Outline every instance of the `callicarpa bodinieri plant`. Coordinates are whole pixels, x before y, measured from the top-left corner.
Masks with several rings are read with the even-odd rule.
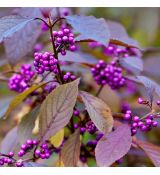
[[[4,125],[5,129],[0,130],[2,134],[0,152],[0,166],[31,167],[35,167],[52,166],[57,167],[96,166],[133,166],[131,162],[137,160],[137,157],[143,157],[144,162],[140,160],[141,164],[147,166],[160,166],[160,147],[147,138],[147,135],[152,133],[158,128],[160,115],[160,85],[145,74],[144,69],[144,59],[147,49],[141,48],[136,40],[130,38],[125,29],[121,24],[104,18],[97,18],[93,16],[89,16],[79,15],[72,12],[72,8],[16,8],[11,10],[10,14],[0,18],[0,41],[4,51],[4,56],[6,61],[0,69],[0,82],[7,87],[10,94],[10,98],[1,102],[0,117],[0,129]],[[119,102],[118,107],[113,107]]]

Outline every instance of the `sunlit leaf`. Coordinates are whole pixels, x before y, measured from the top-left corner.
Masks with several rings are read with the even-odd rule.
[[[64,129],[60,129],[62,130],[58,131],[55,135],[50,138],[51,145],[52,143],[54,146],[55,147],[59,147],[61,145],[64,138]]]
[[[78,89],[79,79],[78,79],[74,81],[73,82],[58,86],[55,90],[51,92],[43,102],[41,106],[39,117],[40,121],[39,124],[41,139],[43,141],[48,139],[55,134],[66,125],[69,123],[71,116],[72,118],[73,109],[75,105],[78,93]]]
[[[112,114],[110,109],[106,103],[100,99],[86,92],[82,91],[81,90],[80,94],[88,112],[91,119],[99,130],[105,133],[107,133],[111,131],[113,126],[113,119]]]

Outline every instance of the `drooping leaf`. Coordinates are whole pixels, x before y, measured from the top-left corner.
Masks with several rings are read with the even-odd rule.
[[[141,73],[140,72],[144,71],[143,70],[143,63],[141,58],[132,56],[131,57],[123,58],[119,59],[121,66],[125,68],[127,70],[128,70],[137,75]]]
[[[67,84],[61,85],[51,92],[43,102],[41,106],[39,117],[40,121],[39,124],[41,139],[42,141],[48,139],[55,134],[61,129],[68,124],[69,121],[72,115],[74,106],[75,105],[78,93],[78,89],[79,79]]]
[[[79,160],[80,152],[80,132],[78,128],[69,138],[65,143],[62,149],[61,156],[63,162],[65,166],[69,167],[73,167],[77,166],[78,160]]]
[[[18,127],[14,127],[14,128],[10,130],[4,138],[1,143],[0,151],[1,153],[5,153],[5,154],[11,151],[15,151],[14,150],[18,143],[17,128]]]
[[[8,117],[11,112],[15,109],[15,107],[22,103],[22,102],[26,97],[39,88],[45,84],[47,83],[41,83],[43,84],[34,85],[20,94],[15,97],[11,102],[4,116],[6,119]]]
[[[151,160],[156,167],[160,167],[160,147],[156,145],[146,142],[142,141],[138,141],[136,142],[138,145],[146,154]]]
[[[97,59],[93,56],[88,54],[79,52],[77,53],[72,52],[68,51],[67,52],[65,56],[62,56],[60,53],[59,58],[59,60],[64,61],[74,62],[78,63],[82,63],[93,64],[97,63]]]
[[[109,41],[110,35],[108,26],[106,22],[103,18],[98,19],[92,16],[79,16],[75,15],[73,16],[67,16],[66,19],[67,21],[76,31],[80,33],[80,34],[77,38],[76,36],[76,41],[85,40],[90,39],[98,42],[104,45],[107,45]]]
[[[36,120],[39,107],[37,107],[23,117],[21,122],[20,123],[18,127],[18,132],[17,130],[19,142],[22,144],[26,142],[25,141],[28,139],[30,139],[34,136],[32,136],[32,131],[35,125],[35,120]]]
[[[23,165],[25,167],[48,167],[46,165],[34,162],[25,162],[24,160]]]
[[[91,119],[94,123],[97,128],[101,131],[105,133],[107,133],[111,131],[113,126],[113,119],[112,114],[110,109],[106,103],[100,99],[86,92],[82,91],[81,90],[80,95],[85,105],[87,112],[88,112]]]
[[[100,166],[108,166],[112,165],[115,161],[123,157],[130,149],[132,141],[131,132],[130,128],[128,125],[124,124],[122,124],[114,131],[102,137],[98,143],[95,150],[96,161],[99,167]]]
[[[148,95],[151,99],[153,99],[154,91],[159,97],[160,95],[160,85],[158,84],[153,80],[145,76],[137,76],[137,79],[143,84],[147,91]]]
[[[124,27],[119,23],[111,21],[107,21],[108,27],[109,27],[110,35],[110,43],[126,47],[134,47],[139,48],[139,45],[137,41],[129,37]]]
[[[50,138],[50,143],[54,145],[53,146],[58,148],[62,143],[64,138],[64,129],[62,129],[59,131],[54,135]]]
[[[25,18],[17,15],[10,15],[12,16],[7,16],[0,18],[0,42],[1,42],[5,39],[12,36],[13,34],[26,26],[26,24],[33,20],[33,18],[27,19],[29,18]],[[16,45],[15,42],[14,44]]]
[[[10,103],[13,98],[14,97],[7,97],[9,98],[1,99],[0,102],[0,117],[1,119],[4,115],[6,111],[7,110]]]

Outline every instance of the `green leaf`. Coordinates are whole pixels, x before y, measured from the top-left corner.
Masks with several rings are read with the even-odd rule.
[[[47,140],[61,129],[68,124],[73,113],[73,109],[75,105],[78,93],[78,89],[79,79],[78,79],[74,81],[73,82],[62,85],[61,85],[51,92],[43,102],[41,106],[39,117],[40,121],[39,122],[39,126],[41,138],[42,141]]]
[[[62,142],[64,138],[64,129],[62,129],[59,131],[54,135],[50,138],[50,141],[53,146],[58,148],[62,143]]]
[[[7,118],[12,111],[20,104],[21,104],[24,99],[33,92],[45,84],[47,83],[41,83],[43,84],[35,85],[34,85],[20,94],[15,97],[11,102],[4,116],[4,118]]]
[[[27,139],[29,139],[33,137],[32,135],[32,131],[35,125],[35,121],[37,117],[37,115],[39,111],[39,106],[37,107],[23,117],[21,122],[20,123],[18,127],[18,131],[17,131],[19,141],[22,145]]]
[[[111,131],[113,126],[113,119],[112,114],[110,109],[106,103],[100,99],[86,92],[82,91],[81,90],[80,95],[86,107],[87,112],[88,112],[91,119],[97,128],[104,133],[107,133]]]
[[[69,167],[73,167],[77,166],[77,163],[79,159],[80,153],[80,132],[78,128],[69,138],[65,143],[62,149],[61,155],[62,161],[63,162],[65,166]]]

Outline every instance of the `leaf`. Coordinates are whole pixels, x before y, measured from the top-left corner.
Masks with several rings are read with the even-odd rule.
[[[64,129],[62,129],[55,134],[55,135],[50,138],[50,143],[54,145],[53,146],[57,148],[62,144],[64,137]]]
[[[143,70],[143,63],[141,58],[132,56],[130,57],[124,58],[120,58],[119,61],[122,67],[126,69],[127,70],[128,70],[137,75],[141,73],[140,72],[144,71]]]
[[[65,126],[67,125],[70,120],[71,116],[72,118],[73,109],[75,105],[78,93],[78,89],[79,79],[78,79],[74,81],[73,82],[58,86],[55,90],[51,92],[43,102],[40,109],[39,117],[40,121],[39,124],[41,139],[43,141],[47,140]]]
[[[17,130],[19,141],[21,144],[25,143],[27,139],[29,139],[33,138],[32,133],[32,131],[35,125],[35,121],[37,117],[37,113],[39,112],[39,106],[37,107],[23,117],[21,122],[20,123],[18,127],[18,132]]]
[[[136,141],[136,142],[138,145],[146,154],[151,160],[156,167],[160,167],[160,147],[150,143],[142,141]]]
[[[78,160],[79,160],[80,152],[80,132],[78,128],[69,138],[65,143],[62,149],[61,156],[63,162],[65,166],[69,167],[73,167],[77,166]]]
[[[95,64],[97,63],[97,59],[93,56],[88,54],[79,52],[77,53],[72,52],[68,51],[67,52],[65,56],[64,56],[60,54],[59,56],[59,60],[64,61],[66,61],[80,63]]]
[[[145,87],[147,91],[149,97],[152,99],[153,97],[154,91],[159,97],[160,95],[160,85],[158,84],[154,81],[147,77],[143,76],[137,76],[137,78]]]
[[[98,143],[95,150],[96,161],[99,167],[100,166],[108,166],[112,165],[115,161],[123,157],[130,149],[132,141],[131,132],[130,128],[128,125],[124,124],[122,124],[114,131],[102,137]]]
[[[80,33],[80,34],[77,38],[76,36],[76,41],[84,40],[89,39],[91,39],[100,43],[106,46],[108,44],[110,36],[109,30],[108,26],[106,22],[103,18],[98,19],[92,16],[81,16],[76,15],[72,16],[67,16],[66,19],[67,21],[76,31]]]
[[[25,100],[26,97],[39,88],[45,84],[47,83],[41,83],[43,84],[35,85],[34,85],[28,89],[16,96],[11,102],[4,116],[6,119],[10,113],[20,104],[21,104],[23,100]]]
[[[120,24],[116,22],[111,21],[107,21],[108,27],[109,27],[110,35],[110,43],[123,46],[126,47],[134,47],[139,48],[139,45],[137,41],[129,37],[124,27]]]
[[[29,19],[16,15],[9,15],[11,16],[7,16],[0,18],[0,42],[1,42],[5,39],[12,36],[14,33],[25,27],[27,23],[33,20],[33,18]],[[16,45],[15,42],[14,44]]]
[[[25,162],[24,160],[23,165],[25,167],[47,167],[47,166],[39,163],[33,162]]]
[[[18,143],[17,128],[18,127],[14,127],[14,128],[10,130],[4,138],[1,143],[1,147],[0,151],[1,153],[5,153],[5,154],[11,151],[15,151],[14,150]]]
[[[91,119],[94,123],[97,128],[104,133],[107,133],[111,131],[113,126],[113,119],[112,114],[110,109],[106,103],[100,99],[96,97],[95,97],[88,93],[83,91],[81,91],[80,94],[85,105],[87,112],[88,112]]]
[[[9,98],[1,99],[0,102],[0,117],[1,119],[4,115],[6,111],[7,110],[10,103],[13,98],[14,97],[7,97]]]
[[[33,50],[33,47],[41,32],[40,27],[40,21],[38,21],[34,20],[26,25],[22,30],[20,30],[16,33],[10,38],[5,41],[5,49],[7,58],[11,64],[15,64],[21,59]],[[20,8],[18,9],[17,10],[17,14],[22,16],[26,18],[33,18],[40,17],[42,16],[39,8]]]
[[[151,56],[146,58],[145,57],[144,64],[144,72],[151,76],[159,77],[160,75],[159,64],[160,66],[160,57],[158,56]]]

